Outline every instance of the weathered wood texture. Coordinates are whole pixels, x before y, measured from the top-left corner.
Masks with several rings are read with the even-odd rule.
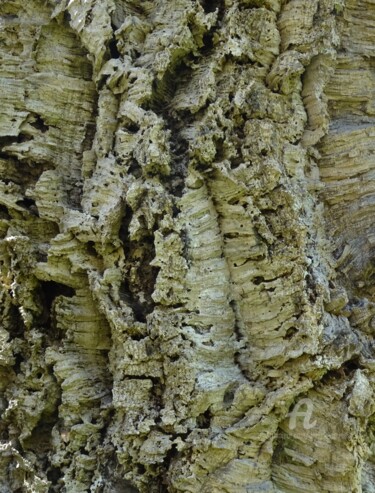
[[[0,342],[0,492],[207,493],[344,493],[375,492],[374,422],[375,352],[375,225],[375,2],[371,0],[52,0],[0,0],[0,257],[1,261]]]

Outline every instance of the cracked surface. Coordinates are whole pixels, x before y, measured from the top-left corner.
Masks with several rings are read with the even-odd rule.
[[[94,0],[4,0],[0,5],[0,99],[0,300],[0,488],[1,492],[208,493],[369,492],[374,490],[373,423],[375,301],[373,283],[374,134],[373,73],[375,11],[371,0],[176,0],[172,1]],[[307,404],[306,413],[291,425],[298,402]],[[304,420],[311,405],[311,427]]]

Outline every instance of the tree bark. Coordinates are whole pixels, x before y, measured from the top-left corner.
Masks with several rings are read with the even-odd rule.
[[[375,3],[371,0],[48,0],[1,0],[0,5],[0,252],[1,266],[0,341],[0,492],[222,493],[374,492],[375,292],[374,288],[375,136]]]

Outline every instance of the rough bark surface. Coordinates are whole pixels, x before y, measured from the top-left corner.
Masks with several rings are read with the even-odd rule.
[[[0,257],[1,261],[0,342],[0,492],[204,493],[375,492],[374,420],[375,360],[375,226],[375,4],[373,0],[60,0],[1,0],[0,5]]]

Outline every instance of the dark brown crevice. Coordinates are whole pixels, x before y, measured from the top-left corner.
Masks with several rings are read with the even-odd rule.
[[[23,354],[19,353],[15,353],[17,354],[14,354],[14,362],[13,369],[17,375],[21,370],[21,365],[26,359]]]
[[[108,48],[111,60],[112,59],[118,59],[122,56],[121,55],[117,47],[117,42],[115,37],[113,37],[108,43]],[[115,31],[116,29],[114,25],[112,25],[112,29]]]
[[[124,302],[133,310],[134,317],[136,321],[142,322],[146,322],[146,316],[153,311],[153,305],[151,304],[141,303],[134,293],[130,290],[128,281],[124,280],[121,284],[119,291],[120,299]]]
[[[9,146],[15,142],[15,138],[14,137],[2,136],[0,138],[0,150],[4,149],[2,148],[8,146]],[[4,158],[8,157],[8,156],[6,152],[2,152],[0,155],[0,157],[4,157]]]
[[[51,488],[51,492],[52,492],[59,491],[54,488],[62,477],[63,476],[63,472],[60,468],[53,466],[51,466],[51,467],[47,469],[47,478],[52,484],[50,488]]]
[[[52,306],[54,301],[57,296],[73,297],[75,294],[75,290],[68,286],[52,281],[39,281],[39,294],[43,311],[39,321],[40,324],[49,326],[52,330],[51,324],[52,320]]]
[[[68,24],[70,23],[72,19],[71,18],[71,14],[68,12],[70,11],[64,10],[63,16],[64,22],[66,25],[70,25]]]
[[[45,133],[48,131],[49,127],[50,126],[46,125],[44,121],[40,115],[36,115],[35,117],[35,121],[31,122],[30,125],[36,129],[42,131],[40,132]]]
[[[299,332],[297,328],[295,327],[289,327],[286,332],[284,337],[285,339],[290,340]]]
[[[50,417],[43,416],[40,421],[35,427],[29,437],[23,441],[22,445],[24,451],[30,451],[40,457],[45,457],[48,452],[52,449],[52,430],[58,420],[57,415],[53,421]]]
[[[341,368],[346,377],[351,376],[356,370],[361,368],[361,366],[358,355],[357,357],[352,358],[344,363]]]
[[[227,409],[230,407],[234,399],[235,395],[235,390],[232,388],[228,388],[230,389],[227,389],[224,395],[223,400],[224,408]]]
[[[342,379],[348,381],[353,375],[356,370],[361,368],[361,365],[359,361],[359,357],[356,356],[343,363],[339,368],[327,371],[324,375],[319,382],[319,385],[324,385],[328,383],[333,380],[340,380]]]
[[[196,417],[197,427],[198,428],[202,429],[206,429],[210,428],[211,424],[212,414],[209,408],[207,410]]]
[[[142,175],[142,169],[138,162],[136,160],[132,160],[128,169],[128,173],[133,175],[136,178],[140,178]]]
[[[161,467],[163,471],[168,471],[170,468],[174,460],[178,458],[180,454],[179,453],[176,444],[173,444],[171,448],[167,452]],[[169,482],[166,474],[161,474],[159,481],[159,493],[169,493]],[[180,436],[181,438],[185,438]]]
[[[5,328],[9,331],[10,339],[22,337],[25,331],[25,326],[18,306],[14,305],[10,305],[9,311],[7,319],[9,320],[8,324]]]
[[[120,288],[120,299],[132,308],[136,320],[140,322],[146,322],[146,316],[154,311],[155,304],[152,297],[155,287],[156,279],[160,269],[151,265],[151,261],[155,258],[154,231],[145,230],[143,238],[138,240],[129,240],[129,226],[133,216],[132,211],[129,209],[123,218],[119,234],[127,258],[124,269],[122,282]],[[141,300],[138,293],[144,294]],[[157,229],[157,220],[153,229]]]
[[[39,212],[36,205],[35,200],[26,197],[21,200],[19,200],[15,203],[25,209],[27,211],[34,216],[39,217]]]
[[[0,204],[0,219],[9,220],[11,219],[8,208],[4,205]]]
[[[86,122],[85,127],[86,131],[84,139],[82,143],[82,150],[83,152],[89,150],[91,150],[92,146],[95,136],[96,130],[96,126],[94,122]],[[96,98],[95,105],[95,111],[93,117],[95,118],[97,117],[98,107],[98,98]]]
[[[225,7],[224,8],[223,1],[221,0],[199,0],[199,2],[204,10],[206,14],[214,12],[217,10],[218,12],[222,12]]]
[[[170,194],[179,198],[183,195],[187,173],[189,144],[187,140],[182,137],[182,130],[185,128],[189,121],[195,118],[189,113],[179,111],[175,112],[171,103],[178,87],[185,81],[189,80],[192,72],[191,63],[208,56],[214,49],[213,37],[215,33],[220,26],[222,18],[225,12],[224,4],[222,0],[214,0],[214,2],[206,1],[202,1],[202,6],[206,12],[213,12],[218,10],[218,20],[214,26],[203,35],[203,46],[199,49],[197,54],[189,53],[169,67],[164,76],[160,81],[154,80],[152,98],[148,105],[150,109],[163,118],[166,131],[170,130],[171,165],[171,173],[164,181],[164,185]],[[189,26],[190,30],[194,31],[193,26]],[[208,106],[209,102],[205,105]]]
[[[245,341],[241,330],[239,324],[240,323],[239,318],[239,312],[238,314],[239,308],[237,302],[234,300],[230,300],[229,304],[232,310],[234,317],[234,322],[233,331],[237,342],[244,346],[245,346]],[[249,380],[249,377],[241,362],[241,355],[242,351],[239,349],[234,352],[234,361],[237,366],[246,380]]]

